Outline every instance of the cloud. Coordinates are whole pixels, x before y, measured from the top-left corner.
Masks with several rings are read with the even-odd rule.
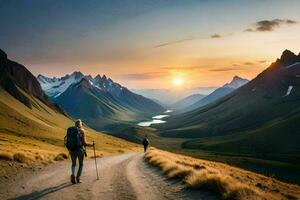
[[[147,72],[145,73],[138,73],[126,74],[120,75],[120,78],[128,80],[146,80],[158,78],[166,76],[168,74],[165,72]]]
[[[261,60],[259,61],[258,62],[258,63],[262,63],[263,64],[267,62],[267,60]]]
[[[167,46],[176,44],[180,43],[184,43],[184,42],[196,40],[203,39],[212,38],[210,39],[222,38],[222,35],[218,34],[214,34],[209,36],[189,37],[181,39],[168,42],[159,44],[152,47],[154,48],[158,48]]]
[[[184,66],[182,67],[163,67],[162,69],[170,70],[179,71],[191,71],[200,70],[203,68],[200,66]]]
[[[214,34],[209,37],[213,38],[221,38],[222,36],[218,34]]]
[[[189,37],[187,38],[186,38],[178,40],[168,42],[159,44],[154,46],[153,48],[158,48],[171,45],[181,43],[188,41],[190,41],[198,39],[199,38],[193,37]]]
[[[250,62],[245,62],[242,64],[246,65],[251,66],[249,65],[254,65],[254,63]]]
[[[284,25],[293,25],[298,23],[298,22],[293,20],[287,19],[274,19],[272,20],[265,20],[259,21],[254,24],[252,28],[248,28],[243,31],[248,32],[269,32],[273,31],[277,28],[279,28],[283,26]]]

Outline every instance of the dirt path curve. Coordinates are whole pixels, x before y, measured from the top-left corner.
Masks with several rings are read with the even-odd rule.
[[[188,190],[179,182],[166,180],[156,169],[151,167],[143,161],[143,154],[139,153],[131,153],[97,159],[100,180],[96,180],[95,164],[93,159],[85,160],[82,181],[83,183],[73,185],[69,183],[70,169],[70,162],[64,162],[48,166],[34,174],[25,176],[0,187],[0,199],[11,199],[16,200],[27,199],[31,200],[36,199],[79,199],[123,200],[140,199],[138,200],[183,199],[196,199],[200,200],[217,199],[208,193],[199,191]]]

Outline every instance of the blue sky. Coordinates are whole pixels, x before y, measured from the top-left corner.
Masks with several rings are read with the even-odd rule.
[[[185,80],[187,87],[210,86],[220,85],[236,74],[249,78],[253,78],[285,49],[290,49],[298,53],[300,44],[299,36],[300,6],[300,1],[292,0],[288,1],[264,0],[225,0],[221,1],[191,0],[181,1],[171,0],[159,1],[155,0],[147,1],[137,0],[83,1],[75,0],[71,1],[63,0],[0,0],[0,48],[7,52],[10,58],[14,59],[24,64],[35,74],[40,73],[51,76],[58,76],[78,70],[88,74],[107,74],[125,85],[135,88],[142,87],[146,88],[157,87],[165,88],[171,86],[169,81],[179,76]],[[255,31],[259,21],[268,20],[272,25],[270,31]],[[254,65],[242,65],[241,63],[256,62],[266,60]],[[296,23],[288,23],[284,20],[291,20]],[[236,65],[240,65],[240,69],[232,70],[227,69],[236,69]],[[252,32],[244,32],[250,28]],[[145,78],[131,78],[140,76]]]

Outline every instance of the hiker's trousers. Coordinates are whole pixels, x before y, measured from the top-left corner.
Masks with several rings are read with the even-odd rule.
[[[70,150],[70,154],[72,162],[72,168],[71,166],[72,174],[73,175],[75,176],[76,166],[77,159],[78,157],[79,163],[79,167],[77,173],[77,177],[80,177],[82,172],[83,166],[84,154],[84,150],[81,148],[77,150]]]
[[[148,148],[148,145],[144,145],[144,152],[146,152]]]

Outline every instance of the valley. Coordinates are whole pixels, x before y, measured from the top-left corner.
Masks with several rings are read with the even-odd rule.
[[[145,122],[142,127],[138,126],[127,127],[114,135],[125,139],[137,142],[141,141],[146,134],[148,136],[152,145],[158,148],[199,158],[218,161],[226,163],[263,174],[271,177],[275,177],[281,180],[299,184],[300,176],[298,172],[300,168],[299,157],[300,150],[298,145],[299,137],[299,100],[297,87],[299,86],[298,74],[300,73],[297,67],[293,69],[286,66],[296,66],[300,57],[289,51],[285,51],[280,58],[268,68],[260,74],[253,80],[249,82],[237,77],[236,76],[231,83],[235,80],[241,80],[241,84],[237,88],[226,94],[216,97],[214,101],[189,112],[182,112],[175,109],[167,118],[154,120],[162,120],[157,123]],[[212,96],[221,89],[218,89],[207,97]],[[204,98],[198,102],[203,102]]]
[[[299,129],[299,89],[297,89],[300,83],[298,76],[300,72],[297,64],[300,57],[286,50],[279,59],[268,68],[247,84],[237,89],[205,106],[201,106],[197,109],[185,113],[175,112],[168,118],[167,123],[152,125],[150,129],[145,129],[153,145],[159,148],[178,153],[181,153],[204,159],[219,161],[237,166],[283,180],[299,184],[300,176],[298,172],[300,168],[299,157],[300,150],[298,143],[300,140]],[[294,66],[294,68],[290,68],[286,66]]]
[[[29,0],[23,1],[0,0],[0,200],[56,199],[151,200],[169,199],[188,200],[300,200],[300,5],[298,0],[220,1],[192,0],[116,0],[87,1],[71,0],[56,1],[50,0]]]
[[[66,114],[56,105],[51,103],[41,89],[36,79],[24,66],[9,60],[4,52],[0,50],[0,120],[0,159],[1,165],[0,178],[1,184],[16,173],[23,168],[34,166],[38,166],[42,167],[49,164],[64,160],[68,158],[68,152],[64,145],[64,138],[66,134],[66,129],[74,124],[74,120]],[[96,150],[97,156],[102,156],[124,152],[139,151],[140,147],[136,144],[119,139],[94,130],[85,126],[87,133],[87,140],[90,142],[94,141],[96,144]],[[4,163],[8,162],[16,163],[16,169]],[[90,148],[86,151],[90,158],[93,154],[92,149]]]
[[[107,134],[140,144],[145,135],[149,137],[151,145],[159,148],[200,158],[227,163],[290,182],[298,183],[299,177],[298,169],[300,165],[298,144],[299,138],[297,121],[299,116],[297,112],[298,98],[297,64],[299,58],[290,51],[284,51],[280,59],[251,81],[235,76],[232,81],[217,89],[207,96],[201,96],[187,97],[187,100],[180,100],[178,104],[170,102],[170,106],[174,111],[169,110],[165,111],[163,107],[151,100],[136,94],[105,76],[98,75],[94,77],[77,72],[58,78],[50,78],[40,75],[36,78],[52,102],[53,102],[63,109],[64,115],[82,119],[89,127],[102,131]],[[37,103],[31,104],[39,109],[43,103],[29,97],[29,100]],[[4,133],[8,131],[18,132],[12,127],[5,128],[6,124],[3,129]],[[288,83],[280,83],[281,79],[290,79]],[[183,110],[182,102],[186,102],[187,106]],[[3,91],[2,98],[9,95]],[[14,102],[8,99],[1,102]],[[239,102],[247,102],[246,106]],[[283,67],[285,71],[278,71]],[[3,135],[4,139],[9,135]],[[196,107],[190,111],[191,107]]]

